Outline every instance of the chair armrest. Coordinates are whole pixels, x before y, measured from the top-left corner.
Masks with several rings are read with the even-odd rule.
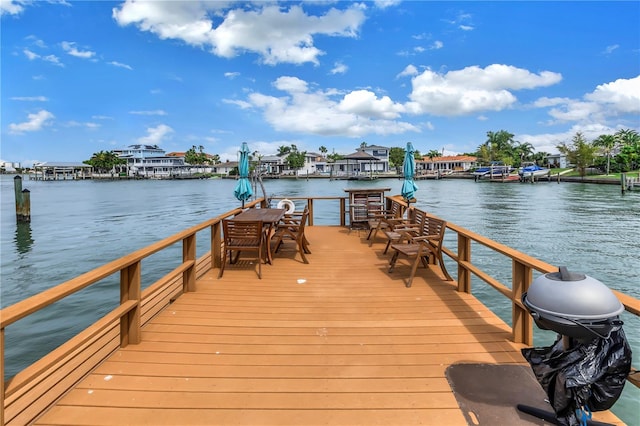
[[[418,236],[412,237],[412,240],[417,242],[418,241],[427,241],[433,239],[438,239],[439,237],[439,235],[422,235]]]

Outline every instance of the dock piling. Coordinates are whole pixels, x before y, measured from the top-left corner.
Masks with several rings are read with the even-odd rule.
[[[17,175],[14,179],[15,205],[17,222],[30,222],[30,191],[27,189],[22,190],[22,177]]]

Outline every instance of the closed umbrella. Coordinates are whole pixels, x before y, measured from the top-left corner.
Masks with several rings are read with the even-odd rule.
[[[249,199],[254,194],[248,178],[249,174],[249,155],[250,151],[246,142],[243,142],[240,152],[240,156],[238,165],[239,175],[239,179],[234,190],[234,196],[240,201],[242,201],[242,206],[244,209],[244,202]]]
[[[402,197],[409,203],[415,198],[415,193],[418,188],[415,184],[413,179],[415,174],[415,163],[414,154],[415,150],[411,142],[408,142],[406,148],[404,162],[403,167],[404,181],[402,186],[401,193]]]

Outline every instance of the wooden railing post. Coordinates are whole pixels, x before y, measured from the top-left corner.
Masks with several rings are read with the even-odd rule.
[[[2,398],[0,408],[0,426],[5,424],[4,414],[5,408],[5,351],[5,329],[1,327],[0,332],[0,397]]]
[[[471,293],[471,271],[462,265],[464,263],[471,263],[471,239],[468,237],[458,233],[458,270],[457,274],[458,278],[458,291],[461,292]]]
[[[183,239],[183,262],[193,261],[193,264],[183,272],[183,293],[192,292],[196,290],[196,237],[195,233]]]
[[[221,244],[222,246],[221,230],[222,226],[220,220],[211,226],[211,237],[210,235],[211,243],[211,268],[213,269],[221,267],[221,257],[222,253]]]
[[[523,293],[527,291],[533,279],[533,272],[530,267],[519,262],[513,258],[512,265],[512,335],[513,342],[522,343],[529,345],[533,345],[533,321],[527,310],[521,305],[520,301]]]
[[[307,201],[307,205],[309,210],[308,221],[307,225],[309,226],[313,226],[314,213],[313,210],[313,198],[308,198]]]
[[[344,227],[346,223],[345,216],[346,218],[346,198],[340,198],[340,226]]]
[[[137,301],[136,307],[121,317],[120,324],[120,346],[125,347],[129,344],[136,344],[140,342],[141,336],[141,318],[140,320],[141,308],[140,304],[141,298],[141,262],[138,261],[120,271],[120,298],[121,304],[128,301],[133,300]]]

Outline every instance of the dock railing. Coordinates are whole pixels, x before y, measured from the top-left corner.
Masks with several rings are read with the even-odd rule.
[[[87,374],[119,348],[139,342],[141,338],[141,327],[182,293],[194,291],[196,280],[211,269],[220,267],[222,248],[221,221],[242,211],[237,208],[152,244],[8,307],[0,311],[0,387],[2,402],[0,409],[0,424],[29,424]],[[9,379],[5,382],[5,335],[7,327],[114,274],[119,274],[120,298],[118,306],[83,331]],[[457,264],[457,291],[471,293],[471,275],[478,277],[510,300],[512,305],[512,341],[529,345],[533,344],[533,320],[519,299],[533,281],[533,271],[544,273],[556,271],[556,267],[451,223],[446,228],[457,235],[457,250],[444,246],[443,253]],[[142,282],[142,261],[176,244],[182,244],[182,259],[178,266],[146,288]],[[480,244],[492,251],[510,258],[512,263],[511,289],[472,262],[472,242]],[[292,199],[305,201],[310,210],[309,225],[314,225],[314,201],[338,202],[339,208],[337,218],[340,226],[346,226],[346,197],[287,197]],[[620,292],[614,291],[629,313],[640,316],[640,300]],[[196,235],[203,231],[210,231],[210,250],[196,259]],[[245,208],[267,207],[269,202],[263,198],[245,204]],[[640,381],[630,376],[630,381],[640,388]],[[387,197],[388,204],[393,199],[398,200],[398,196]]]

